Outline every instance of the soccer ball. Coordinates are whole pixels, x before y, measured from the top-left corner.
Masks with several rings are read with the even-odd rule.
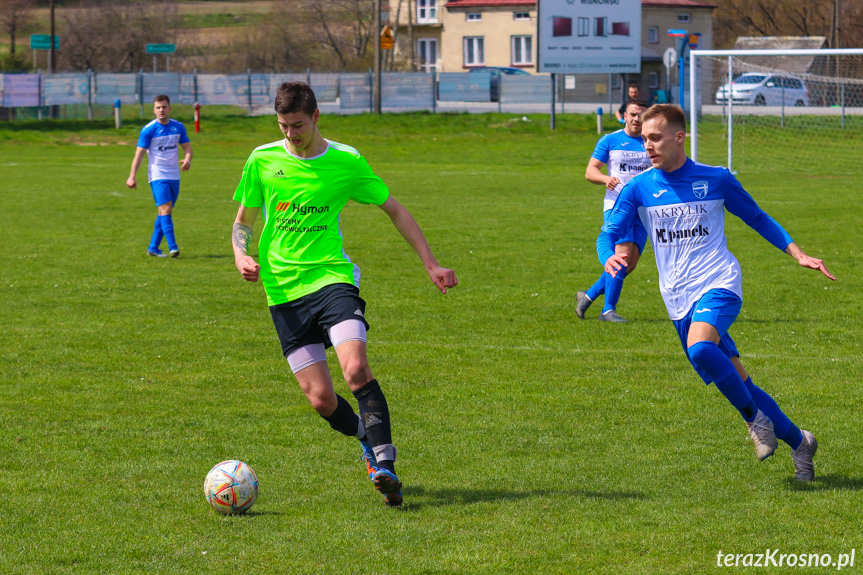
[[[242,513],[248,510],[255,503],[258,493],[258,482],[255,472],[246,463],[236,460],[230,460],[219,463],[210,470],[205,479],[204,488],[206,499],[211,506],[220,513],[228,515]]]

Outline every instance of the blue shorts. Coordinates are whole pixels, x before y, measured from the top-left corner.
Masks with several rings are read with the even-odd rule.
[[[713,381],[706,373],[694,365],[689,357],[687,345],[688,334],[692,321],[698,321],[708,323],[716,328],[720,336],[719,348],[728,358],[740,356],[735,343],[728,333],[728,329],[738,316],[742,305],[742,299],[732,292],[724,289],[715,289],[707,292],[693,305],[686,317],[673,321],[686,355],[695,370],[707,385]]]
[[[615,245],[632,242],[636,244],[639,250],[639,255],[643,253],[647,239],[647,232],[640,218],[635,220],[633,224],[626,232],[623,236],[616,240]],[[606,223],[611,212],[611,210],[607,210],[603,212],[603,222]]]
[[[170,202],[174,205],[176,205],[179,193],[180,184],[180,180],[158,180],[150,182],[151,188],[156,206],[159,206]]]

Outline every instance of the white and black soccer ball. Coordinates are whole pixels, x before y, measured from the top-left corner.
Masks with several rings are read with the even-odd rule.
[[[250,509],[257,499],[258,491],[258,481],[255,472],[244,462],[237,460],[230,460],[219,463],[210,470],[205,479],[204,488],[206,498],[211,507],[223,514],[229,515],[242,513]]]

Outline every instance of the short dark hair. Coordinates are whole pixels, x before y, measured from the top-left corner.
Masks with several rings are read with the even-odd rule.
[[[649,120],[660,117],[665,119],[667,125],[680,131],[686,132],[686,122],[685,115],[680,106],[672,104],[655,104],[643,113],[641,117],[643,123]]]
[[[161,101],[166,101],[170,106],[170,99],[168,95],[161,94],[156,96],[155,97],[153,101],[155,105],[155,103]]]
[[[649,104],[644,100],[639,98],[629,99],[626,104],[624,109],[627,110],[630,105],[635,105],[644,108],[649,108]]]
[[[639,90],[640,92],[640,86],[638,83],[634,83],[634,82],[629,84],[628,88],[635,88]]]
[[[314,92],[308,84],[303,82],[284,82],[279,87],[276,94],[274,108],[277,114],[288,114],[299,112],[312,116],[318,108],[316,98]]]

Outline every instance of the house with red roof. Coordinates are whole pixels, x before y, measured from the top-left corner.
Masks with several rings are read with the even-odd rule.
[[[389,24],[396,34],[396,48],[389,61],[392,69],[447,72],[463,72],[478,66],[518,67],[532,74],[537,72],[537,0],[389,0]],[[685,29],[690,33],[701,33],[699,48],[708,49],[713,48],[712,17],[716,4],[698,0],[642,0],[641,35],[641,73],[626,75],[590,74],[577,76],[575,100],[600,97],[631,82],[638,83],[644,93],[653,93],[666,87],[666,70],[661,57],[668,47],[677,47],[677,38],[667,36],[669,29]],[[676,71],[672,71],[671,83],[676,83]]]

